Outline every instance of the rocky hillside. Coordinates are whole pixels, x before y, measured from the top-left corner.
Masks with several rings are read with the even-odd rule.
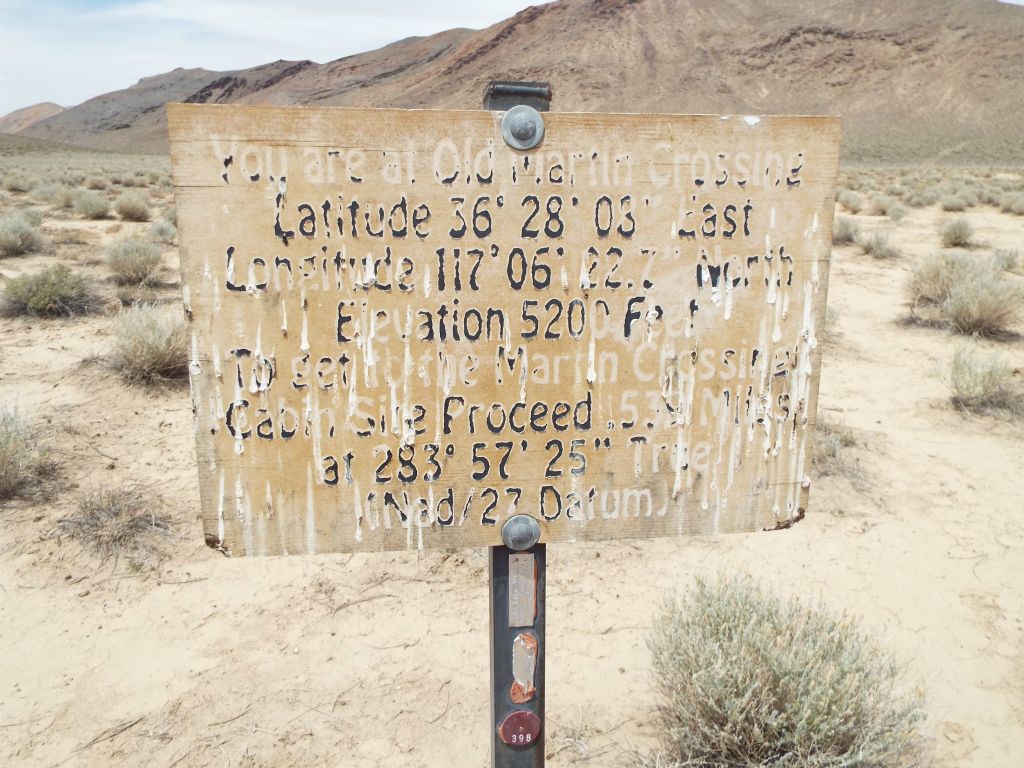
[[[44,102],[16,110],[0,118],[0,133],[7,133],[11,134],[20,132],[41,121],[60,114],[65,108],[52,102]]]
[[[776,113],[837,113],[843,116],[846,156],[866,160],[1024,162],[1024,7],[984,0],[567,0],[525,9],[508,20],[479,31],[457,29],[424,38],[407,39],[378,50],[325,63],[279,61],[251,69],[228,72],[181,70],[146,78],[130,88],[100,96],[21,130],[25,135],[104,148],[156,150],[167,148],[162,105],[168,101],[232,103],[478,108],[486,82],[495,78],[550,80],[557,110]]]

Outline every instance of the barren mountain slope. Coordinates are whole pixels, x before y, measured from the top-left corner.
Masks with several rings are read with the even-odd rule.
[[[104,147],[165,148],[161,104],[170,100],[256,103],[478,108],[485,83],[493,78],[544,79],[554,84],[556,110],[796,113],[838,113],[844,116],[847,153],[860,158],[931,158],[999,161],[1024,159],[1024,114],[1020,83],[1024,81],[1024,8],[985,0],[615,0],[566,0],[526,10],[482,31],[453,30],[426,38],[408,39],[379,50],[323,64],[280,62],[237,72],[178,71],[143,80],[131,88],[94,99],[25,130],[30,135]]]
[[[15,133],[23,130],[40,121],[56,115],[63,111],[64,107],[52,102],[44,102],[16,110],[0,118],[0,133]]]

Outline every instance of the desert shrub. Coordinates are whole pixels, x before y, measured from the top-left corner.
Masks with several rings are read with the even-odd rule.
[[[907,285],[907,293],[913,317],[943,324],[960,333],[991,336],[1003,334],[1018,321],[1024,311],[1024,289],[1007,278],[1001,266],[992,258],[974,257],[958,250],[934,255],[920,263],[913,271]]]
[[[981,267],[970,272],[968,278],[954,284],[942,307],[942,313],[954,330],[967,335],[995,336],[1004,334],[1019,320],[1024,309],[1024,290],[1019,286],[1008,281],[1003,272],[996,267],[994,261],[989,261]]]
[[[36,180],[21,173],[14,173],[4,176],[4,187],[8,192],[23,193],[31,191],[36,184]]]
[[[39,438],[37,433],[30,421],[13,409],[0,406],[0,499],[9,498],[23,489],[31,482],[42,475],[50,466],[48,448]]]
[[[984,357],[969,349],[960,349],[954,353],[946,380],[950,393],[950,402],[957,408],[975,413],[991,411],[1002,411],[1019,416],[1024,415],[1024,385],[1014,373],[1013,369],[998,355]]]
[[[150,185],[155,185],[159,182],[161,178],[161,174],[156,171],[150,171],[147,175],[148,180]]]
[[[66,185],[58,182],[46,182],[34,188],[32,194],[33,198],[42,202],[55,203],[60,198],[70,198],[70,190]]]
[[[710,768],[757,768],[763,766],[798,766],[802,768],[908,768],[925,764],[919,727],[924,718],[922,696],[912,689],[894,658],[863,632],[853,620],[771,594],[748,578],[721,578],[716,581],[699,580],[684,596],[666,601],[648,640],[660,702],[659,711],[665,765]]]
[[[35,219],[34,214],[24,211],[16,211],[0,216],[0,256],[13,256],[40,251],[44,247],[45,241],[39,230],[39,221]]]
[[[858,225],[850,218],[843,216],[837,216],[835,222],[833,229],[833,243],[837,245],[842,245],[851,244],[855,242],[860,230]]]
[[[168,221],[162,219],[156,221],[150,226],[149,233],[150,238],[160,243],[171,244],[174,242],[177,233],[174,225]]]
[[[973,228],[967,220],[962,218],[958,218],[949,222],[940,229],[940,238],[943,246],[947,248],[968,248],[972,246],[974,233]]]
[[[151,217],[151,212],[147,201],[142,195],[130,193],[122,193],[114,203],[114,208],[118,215],[124,220],[136,222],[142,222],[149,221]]]
[[[879,216],[886,215],[888,207],[891,203],[891,199],[883,195],[875,195],[871,196],[863,211],[869,215],[875,215]]]
[[[837,197],[837,202],[844,208],[852,214],[856,214],[862,210],[863,206],[863,200],[857,193],[847,189],[840,192]]]
[[[177,218],[176,207],[172,200],[171,205],[165,209],[162,214],[162,218],[177,227]]]
[[[1012,193],[1014,194],[1004,194],[1000,201],[1000,211],[1004,213],[1010,213],[1016,215],[1024,215],[1024,194]]]
[[[99,219],[106,218],[110,211],[110,207],[109,202],[106,197],[96,192],[84,191],[80,191],[75,197],[73,206],[76,213],[88,219]]]
[[[912,308],[938,306],[945,302],[956,282],[967,279],[975,260],[968,253],[953,252],[935,254],[919,262],[914,268],[907,284],[906,293]]]
[[[86,278],[73,272],[65,265],[59,264],[11,279],[5,287],[0,305],[3,314],[10,316],[22,315],[35,316],[69,316],[95,310],[99,304],[97,296]]]
[[[58,529],[70,539],[75,540],[104,560],[113,557],[129,556],[135,559],[144,559],[151,549],[153,536],[166,536],[170,530],[169,522],[153,512],[155,502],[140,485],[122,485],[95,491],[80,498],[76,512],[58,522]]]
[[[114,330],[114,345],[109,359],[112,367],[129,383],[154,383],[162,381],[184,379],[188,373],[188,349],[189,343],[186,325],[182,317],[158,306],[141,304],[121,314],[116,320]]]
[[[900,221],[909,213],[909,209],[907,207],[896,200],[888,197],[884,213],[893,221]]]
[[[993,254],[993,260],[997,267],[1004,271],[1015,271],[1018,267],[1020,263],[1019,258],[1019,252],[1014,250],[996,250]]]
[[[865,253],[877,259],[887,260],[899,257],[899,252],[895,247],[890,244],[889,237],[885,233],[877,232],[872,234],[859,236],[857,243]]]
[[[85,184],[86,188],[90,190],[104,190],[108,188],[109,184],[108,180],[102,177],[94,176],[86,179]]]
[[[959,195],[944,195],[940,201],[940,205],[943,211],[950,212],[962,212],[968,207],[965,199]]]
[[[917,193],[915,192],[908,196],[905,200],[908,205],[913,208],[922,208],[932,205],[935,201],[934,196],[929,193]]]
[[[106,251],[107,264],[112,274],[114,282],[120,285],[134,285],[150,282],[161,265],[161,253],[159,248],[152,243],[132,238],[126,238],[111,244]]]

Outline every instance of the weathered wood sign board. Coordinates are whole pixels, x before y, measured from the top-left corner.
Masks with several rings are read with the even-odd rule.
[[[807,501],[819,354],[816,338],[824,318],[839,130],[832,118],[546,114],[544,142],[529,152],[514,151],[501,139],[500,113],[172,105],[168,107],[186,311],[192,330],[191,374],[203,511],[208,542],[236,556],[500,544],[500,524],[514,512],[536,516],[547,542],[745,531],[785,526],[802,517]]]

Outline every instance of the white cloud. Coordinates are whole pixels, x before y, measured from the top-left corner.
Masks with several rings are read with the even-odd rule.
[[[373,49],[408,36],[427,35],[454,27],[481,28],[504,19],[529,4],[529,0],[430,0],[379,0],[356,4],[339,0],[306,0],[300,3],[265,0],[0,0],[0,115],[43,100],[72,105],[107,91],[128,87],[139,79],[178,67],[201,67],[218,70],[243,68],[279,59],[310,59],[322,62]]]

